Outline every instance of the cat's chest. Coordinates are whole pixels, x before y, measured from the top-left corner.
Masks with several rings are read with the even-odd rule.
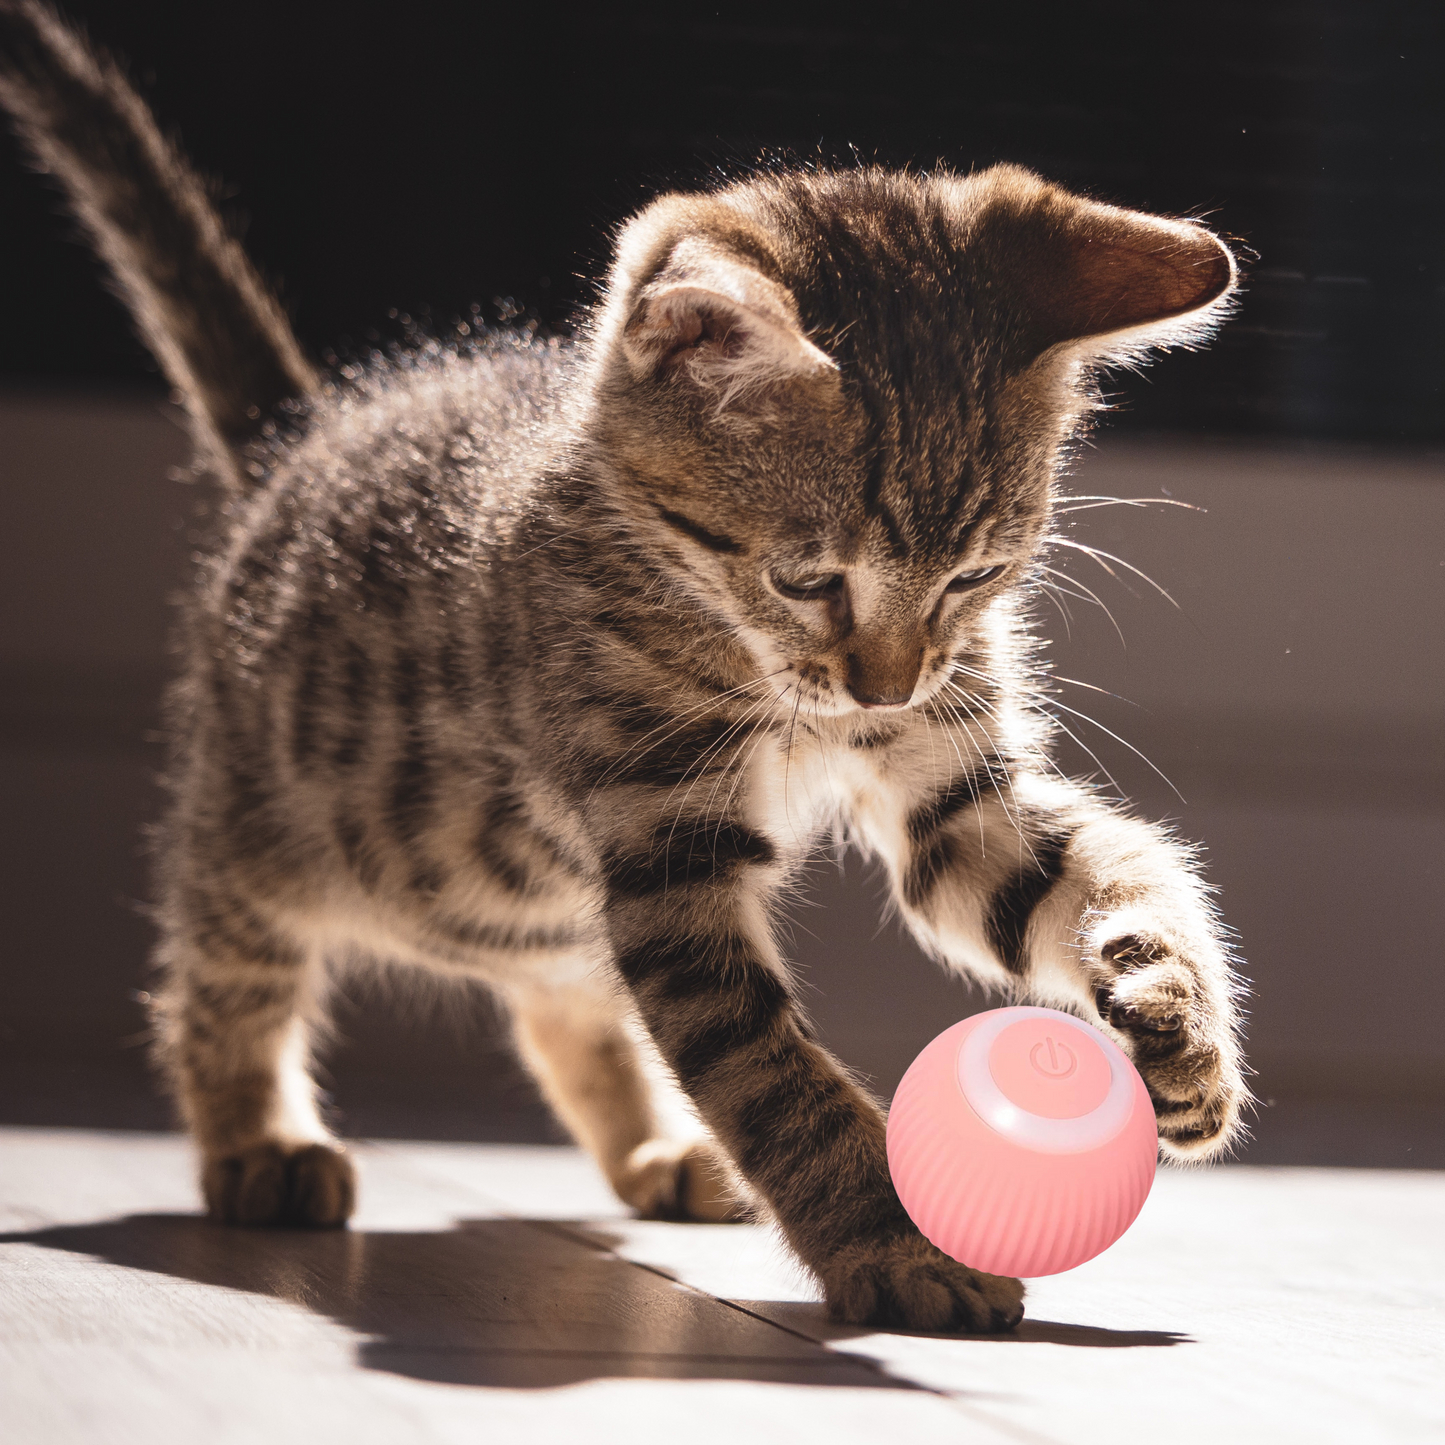
[[[843,740],[799,731],[792,737],[776,739],[757,751],[749,770],[748,795],[752,815],[782,847],[805,849],[819,834],[837,825],[867,822],[869,832],[898,816],[903,805],[902,790],[883,757],[858,751]]]

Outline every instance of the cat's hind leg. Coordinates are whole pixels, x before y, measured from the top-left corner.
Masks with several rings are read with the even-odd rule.
[[[691,1137],[669,1137],[656,1104],[661,1082],[653,1078],[621,1005],[603,987],[590,985],[528,989],[511,995],[515,1039],[520,1053],[555,1114],[574,1138],[594,1156],[618,1197],[645,1217],[719,1222],[740,1217],[744,1205],[723,1153],[697,1129]]]
[[[191,894],[184,906],[166,908],[160,957],[166,978],[155,1000],[159,1058],[202,1156],[202,1183],[209,1214],[220,1223],[243,1225],[285,1224],[327,1227],[342,1225],[354,1210],[354,1166],[320,1119],[309,1069],[311,1036],[320,1015],[321,966],[317,957],[279,933],[243,901],[229,896]]]

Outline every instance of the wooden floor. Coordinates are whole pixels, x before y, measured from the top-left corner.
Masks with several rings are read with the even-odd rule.
[[[395,1143],[362,1145],[363,1205],[353,1230],[334,1234],[219,1230],[198,1218],[187,1145],[169,1135],[11,1129],[0,1132],[0,1431],[6,1445],[388,1442],[645,1442],[875,1441],[1082,1442],[1394,1442],[1445,1439],[1445,1175],[1427,1172],[1236,1168],[1162,1175],[1135,1229],[1098,1261],[1030,1288],[1029,1318],[1013,1337],[992,1340],[882,1334],[830,1327],[811,1291],[764,1228],[640,1223],[619,1210],[584,1157],[564,1148]]]

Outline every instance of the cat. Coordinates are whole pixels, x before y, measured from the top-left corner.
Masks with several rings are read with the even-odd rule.
[[[342,1225],[353,1209],[353,1164],[320,1118],[308,1067],[330,965],[379,957],[485,983],[509,1008],[519,1050],[555,1112],[627,1203],[644,1214],[721,1220],[746,1210],[774,1221],[841,1321],[934,1330],[1005,1331],[1022,1318],[1022,1285],[957,1264],[920,1237],[891,1189],[881,1108],[814,1038],[773,935],[778,901],[822,837],[844,837],[884,865],[902,916],[930,954],[992,989],[1074,1010],[1118,1039],[1147,1080],[1167,1157],[1205,1159],[1228,1147],[1247,1099],[1237,1035],[1239,983],[1189,848],[1053,768],[1031,621],[1059,475],[1098,403],[1098,369],[1210,336],[1238,283],[1231,251],[1202,225],[1096,204],[1008,164],[971,174],[788,167],[653,201],[621,228],[601,299],[572,340],[500,332],[323,375],[122,72],[35,0],[0,0],[0,94],[37,163],[59,180],[187,411],[198,455],[222,493],[223,535],[198,567],[169,715],[171,800],[158,851],[159,1052],[198,1150],[208,1211],[224,1223]],[[703,1128],[668,1137],[655,1091],[680,1086]]]

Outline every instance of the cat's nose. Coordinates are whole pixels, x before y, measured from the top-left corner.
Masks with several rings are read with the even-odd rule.
[[[911,698],[911,690],[883,696],[865,694],[850,685],[849,690],[850,694],[862,707],[872,709],[898,708],[906,706]]]
[[[888,648],[873,654],[862,652],[850,653],[847,659],[848,667],[847,688],[850,695],[864,708],[876,709],[899,708],[907,706],[912,697],[922,665],[922,648],[901,654]]]

